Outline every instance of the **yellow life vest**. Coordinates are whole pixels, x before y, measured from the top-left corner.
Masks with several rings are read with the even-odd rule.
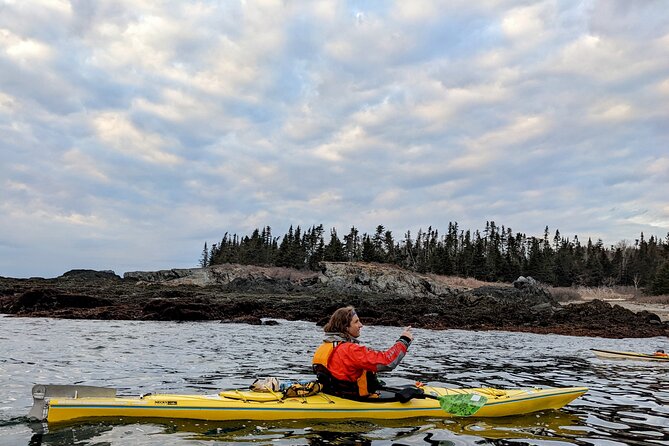
[[[315,353],[312,361],[312,365],[315,369],[316,365],[320,365],[326,369],[328,365],[329,359],[333,352],[335,348],[340,342],[330,342],[324,341],[318,348]]]
[[[376,397],[376,394],[370,394],[368,387],[368,372],[363,371],[355,382],[351,382],[337,379],[331,373],[328,368],[328,364],[331,356],[336,348],[342,342],[332,342],[324,341],[315,352],[312,362],[313,371],[317,374],[319,381],[323,381],[324,387],[326,391],[332,391],[338,394],[337,390],[343,391],[350,390],[353,386],[357,385],[357,393],[359,397]]]

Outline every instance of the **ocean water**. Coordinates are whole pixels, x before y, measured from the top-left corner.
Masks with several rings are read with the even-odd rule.
[[[37,318],[0,317],[0,445],[215,445],[256,444],[279,445],[533,445],[555,446],[570,445],[669,445],[669,363],[597,359],[589,348],[649,352],[661,346],[669,350],[669,338],[631,339],[609,339],[503,332],[441,331],[415,329],[415,339],[402,365],[382,378],[390,385],[408,384],[417,381],[449,387],[471,387],[488,386],[506,388],[559,386],[588,386],[589,392],[561,410],[497,419],[413,419],[397,421],[213,422],[176,420],[129,422],[105,420],[52,427],[25,418],[32,404],[31,389],[34,384],[77,384],[115,387],[121,395],[157,392],[210,394],[225,388],[246,388],[256,376],[274,376],[287,379],[310,379],[310,357],[321,340],[322,329],[312,323],[280,321],[278,326],[208,323],[65,320]],[[361,341],[378,350],[390,346],[402,330],[396,327],[364,326]]]

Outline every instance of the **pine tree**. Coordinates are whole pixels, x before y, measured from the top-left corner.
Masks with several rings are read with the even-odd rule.
[[[290,260],[290,252],[293,241],[294,236],[293,231],[293,226],[291,225],[287,234],[284,235],[278,249],[276,261],[276,266],[284,267],[288,267],[291,265]]]
[[[541,241],[535,237],[531,237],[528,241],[528,255],[526,265],[524,268],[524,275],[541,281],[542,272],[544,267],[541,246],[542,245]]]
[[[349,234],[344,237],[345,251],[347,256],[347,260],[353,262],[359,260],[361,256],[360,243],[359,231],[353,226],[350,230]]]
[[[345,251],[344,246],[338,236],[335,228],[332,228],[330,234],[330,239],[329,243],[325,246],[324,253],[324,260],[338,262],[342,262],[347,260]]]
[[[382,263],[386,261],[385,257],[386,257],[384,250],[384,233],[385,229],[383,225],[378,225],[372,240],[374,251],[374,261]]]
[[[395,243],[394,239],[390,230],[386,230],[384,234],[383,245],[383,249],[385,252],[386,261],[390,263],[397,263],[397,256]]]
[[[377,261],[377,257],[374,244],[371,238],[366,234],[363,235],[362,250],[362,262],[373,262]]]
[[[201,257],[199,263],[200,267],[204,268],[205,267],[209,266],[209,251],[207,246],[207,242],[205,242]]]
[[[474,245],[473,246],[472,269],[472,276],[477,279],[482,280],[486,279],[487,272],[486,268],[485,247],[485,241],[477,230],[475,233]]]
[[[656,271],[650,290],[653,295],[669,295],[669,261],[664,261],[661,265]]]

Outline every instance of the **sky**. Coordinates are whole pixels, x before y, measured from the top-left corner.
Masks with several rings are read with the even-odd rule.
[[[0,0],[0,277],[55,277],[77,268],[124,272],[196,267],[204,245],[219,242],[226,232],[249,236],[254,229],[270,226],[275,237],[285,235],[291,225],[306,228],[320,224],[343,235],[353,226],[370,234],[381,224],[397,238],[431,227],[445,233],[451,221],[462,229],[483,230],[488,220],[529,236],[543,236],[544,229],[584,241],[602,239],[607,246],[644,236],[666,237],[669,232],[669,10],[665,0],[510,1],[506,0],[290,1]]]

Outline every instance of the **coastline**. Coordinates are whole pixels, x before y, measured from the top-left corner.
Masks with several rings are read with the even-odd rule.
[[[496,330],[612,338],[637,338],[669,336],[669,305],[622,300],[582,299],[559,303],[543,286],[525,280],[512,284],[494,284],[415,273],[379,264],[332,262],[323,265],[319,272],[227,264],[204,268],[133,273],[122,278],[109,271],[74,270],[52,279],[16,279],[0,277],[0,312],[20,317],[43,317],[76,319],[182,321],[213,320],[261,325],[265,319],[302,320],[324,324],[335,309],[352,304],[369,325],[407,326],[430,329]]]

